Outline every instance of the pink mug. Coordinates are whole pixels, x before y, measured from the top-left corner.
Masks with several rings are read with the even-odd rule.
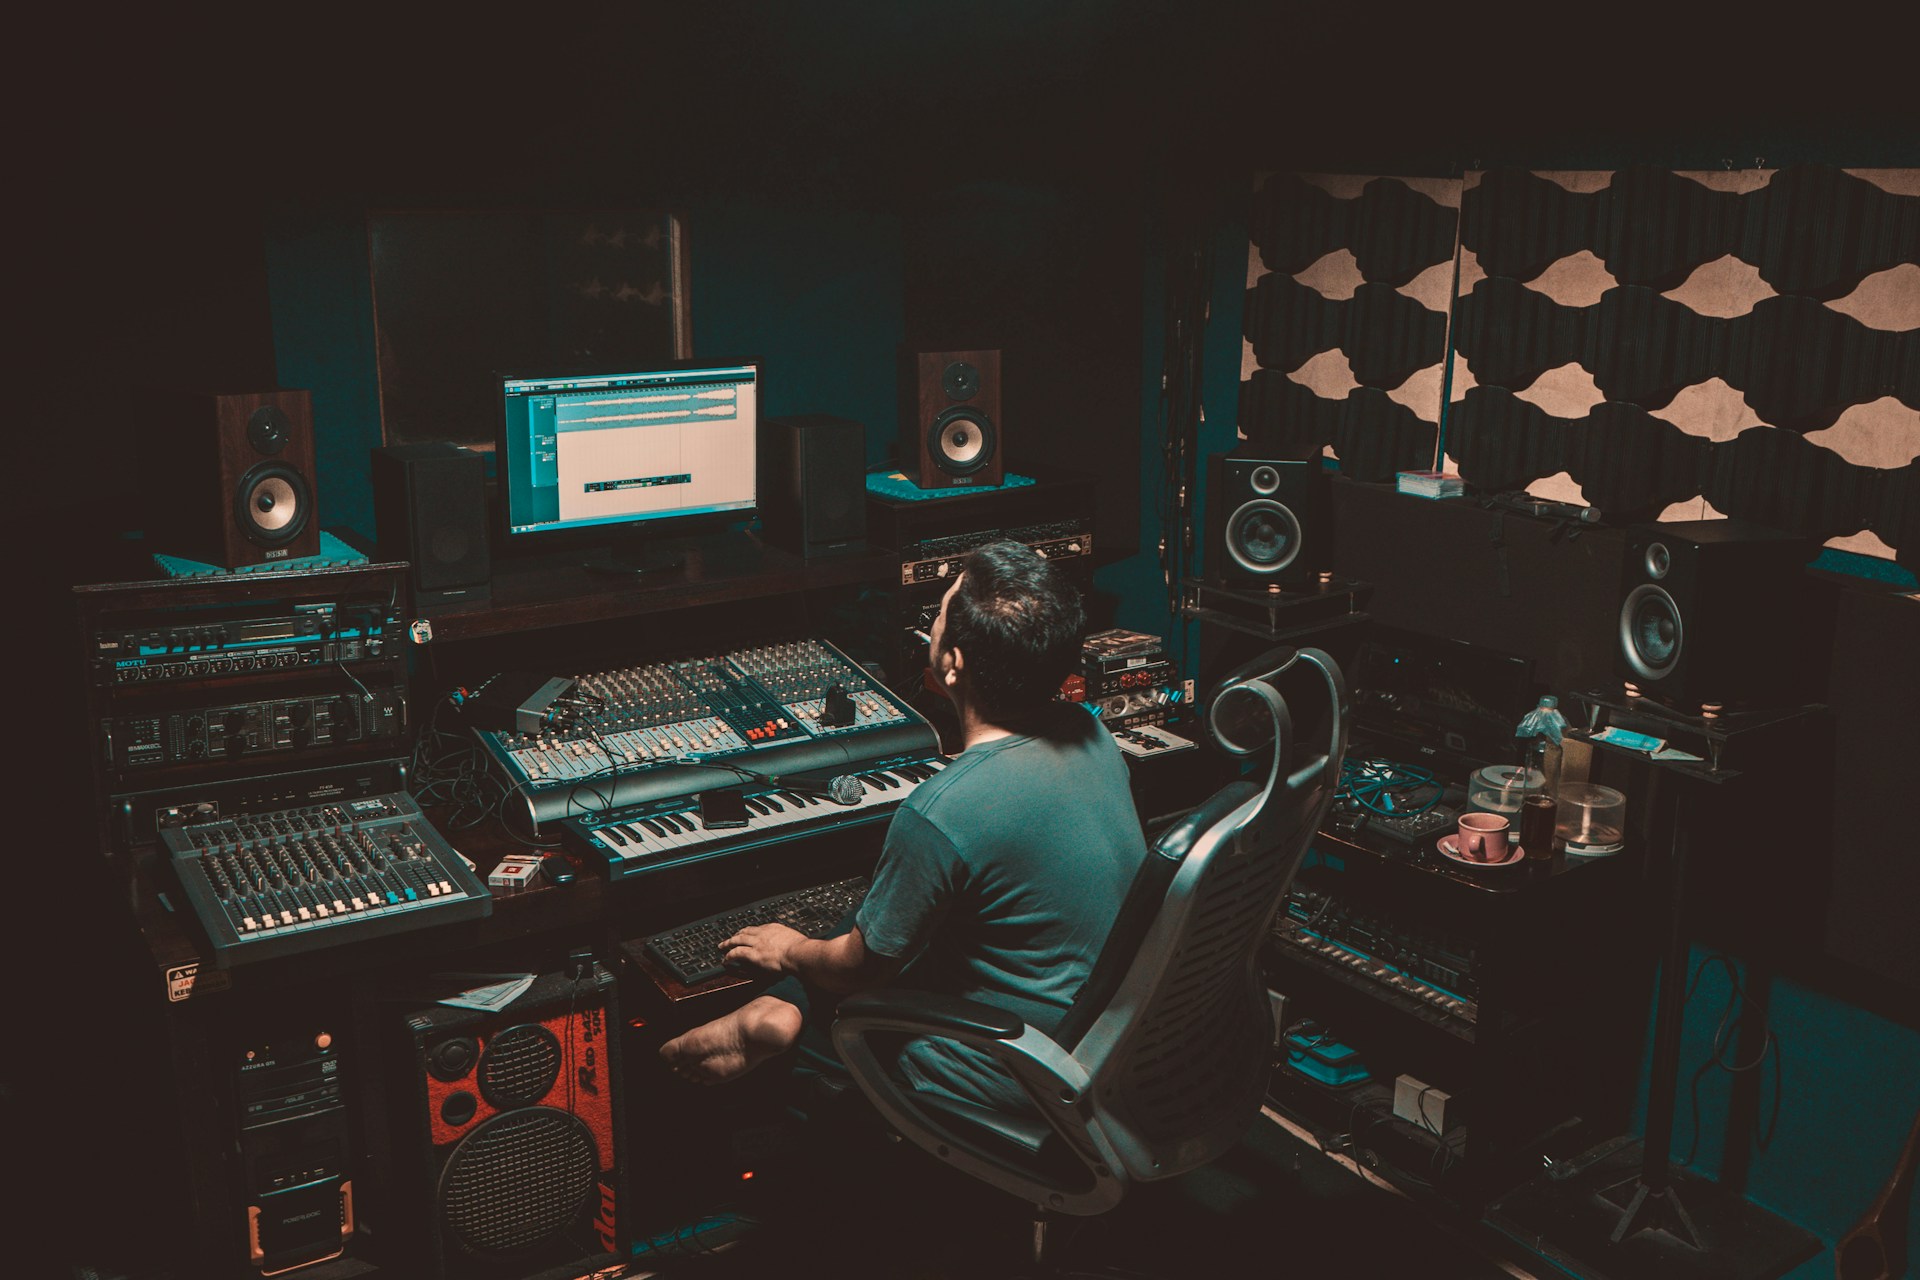
[[[1458,820],[1457,841],[1459,854],[1467,860],[1486,863],[1502,863],[1507,860],[1510,819],[1497,813],[1473,812],[1461,815]]]

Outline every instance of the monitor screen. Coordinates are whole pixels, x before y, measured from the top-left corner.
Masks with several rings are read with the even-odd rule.
[[[634,547],[644,535],[684,531],[695,523],[748,519],[755,514],[759,370],[754,361],[679,362],[641,370],[501,375],[502,416],[496,461],[503,529],[510,542],[592,541]]]

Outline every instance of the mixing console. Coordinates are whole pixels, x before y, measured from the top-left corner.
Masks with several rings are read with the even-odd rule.
[[[738,778],[780,773],[855,773],[878,762],[937,754],[937,735],[930,725],[832,645],[815,639],[576,676],[574,714],[550,730],[535,734],[477,730],[480,744],[537,831],[543,823],[687,796],[718,785],[715,764]]]
[[[262,812],[166,829],[160,833],[184,891],[209,937],[215,963],[225,967],[491,914],[492,896],[406,793],[388,793],[317,805]]]

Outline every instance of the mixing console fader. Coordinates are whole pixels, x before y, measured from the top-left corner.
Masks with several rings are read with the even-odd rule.
[[[536,831],[545,823],[691,795],[703,790],[770,774],[857,772],[883,761],[937,754],[938,737],[930,725],[830,643],[812,639],[575,676],[575,713],[563,724],[536,734],[476,730],[482,748]]]
[[[387,793],[166,828],[160,833],[183,889],[206,931],[215,963],[224,967],[490,915],[490,893],[406,793]]]

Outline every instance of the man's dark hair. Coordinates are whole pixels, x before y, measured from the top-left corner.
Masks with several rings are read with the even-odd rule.
[[[991,718],[1018,718],[1042,710],[1078,665],[1085,618],[1079,591],[1057,567],[1021,543],[999,540],[976,549],[963,560],[961,584],[948,605],[945,644],[964,653],[970,692],[981,712]]]

